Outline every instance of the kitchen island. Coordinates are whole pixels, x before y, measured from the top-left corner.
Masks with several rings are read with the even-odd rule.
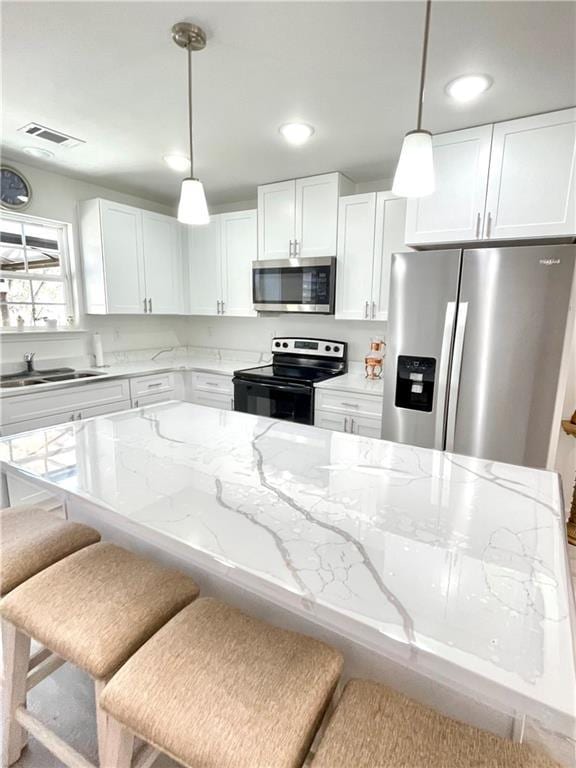
[[[576,677],[574,653],[574,608],[565,543],[564,520],[558,477],[554,473],[476,459],[179,402],[172,402],[6,437],[0,443],[2,469],[49,490],[64,503],[69,518],[88,520],[110,538],[190,568],[203,588],[267,618],[335,642],[345,652],[347,672],[382,678],[446,712],[507,735],[520,736],[525,724],[574,744],[576,724]]]

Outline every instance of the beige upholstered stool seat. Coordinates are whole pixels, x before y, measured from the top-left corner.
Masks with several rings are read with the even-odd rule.
[[[268,625],[216,600],[200,598],[170,621],[127,662],[105,687],[100,699],[101,708],[130,731],[185,765],[195,768],[292,768],[301,765],[341,673],[342,659],[337,651],[314,639]]]
[[[99,543],[82,549],[41,572],[10,592],[0,603],[1,616],[27,635],[41,642],[60,656],[83,669],[96,679],[107,678],[141,645],[176,613],[197,597],[199,589],[190,577],[108,543]]]
[[[99,532],[85,525],[64,520],[36,506],[9,507],[0,511],[0,595],[4,595],[32,576],[69,555],[100,540]]]
[[[311,768],[549,768],[559,768],[556,763],[525,745],[514,743],[446,717],[378,683],[352,679],[347,685],[322,739]]]

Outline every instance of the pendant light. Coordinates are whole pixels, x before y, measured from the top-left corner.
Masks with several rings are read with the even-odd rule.
[[[415,198],[433,194],[435,187],[432,144],[431,132],[421,129],[424,87],[426,71],[431,4],[431,0],[426,0],[426,10],[418,108],[417,125],[416,130],[409,132],[405,135],[392,187],[393,193],[401,197]]]
[[[177,217],[180,222],[190,225],[204,225],[209,223],[209,215],[203,185],[198,179],[194,178],[193,149],[192,120],[192,52],[203,50],[206,45],[206,35],[200,27],[188,22],[179,22],[172,27],[172,38],[178,46],[186,49],[188,56],[188,106],[189,128],[190,158],[190,176],[182,180],[180,199]]]

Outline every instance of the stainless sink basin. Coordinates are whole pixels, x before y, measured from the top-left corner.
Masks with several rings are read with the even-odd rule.
[[[14,374],[0,377],[0,388],[16,388],[48,383],[64,382],[102,376],[103,374],[95,372],[78,372],[71,369],[54,369],[51,371],[22,374]]]
[[[13,379],[4,381],[0,381],[0,388],[11,388],[22,387],[40,384],[45,383],[45,380],[40,378],[26,378],[24,379]]]
[[[76,372],[72,373],[67,373],[49,376],[44,376],[42,381],[52,382],[73,380],[89,378],[97,376],[101,376],[103,374],[92,372]]]

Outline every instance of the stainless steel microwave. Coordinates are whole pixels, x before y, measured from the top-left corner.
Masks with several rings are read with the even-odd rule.
[[[312,258],[252,261],[252,270],[253,308],[260,312],[289,312],[334,314],[336,271],[336,257]]]

